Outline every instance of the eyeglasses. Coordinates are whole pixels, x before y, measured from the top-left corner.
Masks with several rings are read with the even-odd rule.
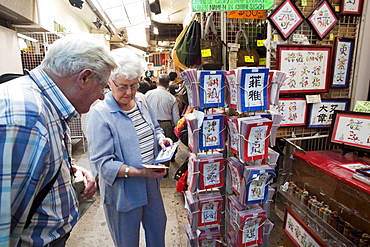
[[[116,81],[112,80],[113,83],[119,91],[124,91],[128,90],[129,87],[132,91],[136,91],[139,87],[139,83],[134,84],[129,86],[125,85],[123,86],[119,86],[114,82]]]

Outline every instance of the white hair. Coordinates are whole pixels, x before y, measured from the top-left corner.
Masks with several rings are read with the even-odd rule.
[[[138,54],[131,49],[127,47],[122,48],[116,49],[112,51],[112,54],[115,59],[117,64],[118,64],[118,68],[112,72],[111,77],[113,81],[116,77],[121,76],[125,78],[125,79],[132,80],[136,78],[140,78],[147,69],[147,66],[144,58],[142,55]]]
[[[111,71],[117,67],[114,59],[107,47],[100,41],[90,35],[69,35],[57,40],[51,45],[49,47],[45,57],[41,64],[41,68],[50,70],[55,74],[60,77],[68,76],[79,72],[85,69],[90,69],[104,82],[108,81]]]

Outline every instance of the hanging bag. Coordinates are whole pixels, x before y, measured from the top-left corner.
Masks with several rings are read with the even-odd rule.
[[[237,64],[238,67],[247,66],[251,67],[252,66],[257,66],[259,63],[259,56],[256,50],[254,49],[250,49],[249,46],[248,38],[244,30],[242,29],[238,31],[236,35],[235,43],[239,43],[239,36],[242,35],[244,36],[245,44],[245,49],[242,49],[242,45],[241,44],[241,49],[238,51],[237,56],[238,59]]]
[[[223,64],[222,61],[222,41],[217,37],[217,33],[213,20],[213,13],[212,13],[208,16],[204,32],[204,37],[200,40],[201,56],[201,60],[203,69],[208,70],[220,70]],[[209,39],[209,38],[210,28],[212,32],[212,39]]]
[[[178,60],[183,64],[185,64],[187,55],[186,46],[186,40],[190,29],[193,25],[195,20],[192,20],[189,25],[190,26],[185,27],[185,29],[181,32],[179,36],[182,35],[177,44],[175,44],[175,50]]]
[[[190,26],[186,35],[185,40],[186,38],[186,54],[185,65],[189,67],[198,64],[199,66],[200,62],[200,45],[201,31],[201,27],[200,23],[196,20],[194,20]]]
[[[177,55],[177,48],[178,44],[184,35],[186,31],[188,26],[186,28],[182,30],[182,31],[176,39],[174,48],[172,49],[171,54],[171,55],[174,65],[179,67],[183,69],[183,70],[188,69],[188,67],[182,63],[179,59]]]

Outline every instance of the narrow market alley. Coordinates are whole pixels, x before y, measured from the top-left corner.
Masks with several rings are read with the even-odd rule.
[[[186,247],[188,242],[184,227],[187,222],[187,211],[184,204],[184,196],[180,193],[176,192],[176,182],[173,178],[175,172],[182,164],[186,158],[187,154],[187,147],[180,143],[175,162],[171,162],[168,177],[161,180],[161,189],[166,211],[167,217],[166,247]],[[67,242],[67,247],[112,247],[114,245],[109,232],[99,194],[98,192],[95,196],[96,200],[79,221],[73,230],[70,237]],[[281,246],[283,242],[283,233],[281,227],[281,220],[271,211],[271,218],[275,225],[270,235],[269,242],[266,246],[273,247]],[[73,147],[73,157],[75,164],[90,170],[88,160],[87,147],[85,153],[82,142],[78,142]],[[146,247],[143,229],[141,229],[140,240],[140,247]]]

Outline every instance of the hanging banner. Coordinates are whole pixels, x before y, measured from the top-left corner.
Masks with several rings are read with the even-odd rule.
[[[235,11],[256,10],[268,10],[274,8],[274,0],[192,0],[192,11],[195,12],[221,11]]]
[[[232,18],[249,19],[266,19],[266,11],[262,10],[251,10],[247,11],[228,11],[228,18]]]

